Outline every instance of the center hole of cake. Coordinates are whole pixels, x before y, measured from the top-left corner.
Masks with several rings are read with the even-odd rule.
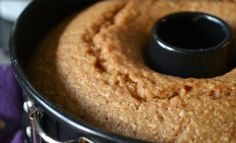
[[[163,19],[165,20],[159,25],[158,26],[157,31],[157,35],[162,42],[166,45],[168,45],[180,48],[187,49],[205,49],[214,47],[222,43],[225,39],[227,33],[226,32],[222,24],[216,20],[215,19],[211,19],[211,17],[203,16],[199,15],[194,17],[186,15],[187,16],[169,18],[168,20]]]

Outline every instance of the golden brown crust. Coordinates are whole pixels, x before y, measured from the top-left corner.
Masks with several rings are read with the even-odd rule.
[[[136,138],[157,142],[157,141],[196,142],[236,142],[236,68],[225,75],[208,79],[185,79],[161,74],[153,71],[146,66],[143,57],[143,50],[146,48],[150,30],[155,21],[159,18],[169,13],[180,11],[200,11],[209,13],[220,17],[230,24],[236,34],[236,4],[230,2],[202,1],[188,1],[180,0],[176,1],[166,0],[125,0],[121,1],[115,0],[111,1],[100,2],[81,13],[69,19],[55,29],[44,39],[32,58],[27,71],[34,86],[46,97],[64,110],[97,126],[112,132]]]

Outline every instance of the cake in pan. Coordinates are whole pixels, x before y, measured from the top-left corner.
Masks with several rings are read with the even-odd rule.
[[[236,142],[236,69],[233,69],[229,72],[223,75],[211,78],[181,78],[159,73],[146,66],[143,54],[147,47],[151,29],[155,22],[160,18],[171,13],[186,11],[197,11],[212,14],[226,21],[232,27],[234,42],[236,31],[236,4],[233,2],[217,1],[165,0],[110,0],[100,2],[68,18],[52,30],[42,41],[37,49],[32,56],[27,68],[27,73],[32,84],[42,95],[69,114],[84,120],[95,126],[114,133],[126,136],[154,142]]]

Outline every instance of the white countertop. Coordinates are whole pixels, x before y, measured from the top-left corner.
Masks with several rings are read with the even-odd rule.
[[[6,20],[13,22],[16,20],[25,7],[29,4],[30,0],[0,0],[0,17]]]

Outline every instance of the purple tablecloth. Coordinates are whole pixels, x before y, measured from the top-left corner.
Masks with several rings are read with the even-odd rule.
[[[20,88],[16,82],[16,81],[12,72],[12,69],[9,62],[8,53],[6,49],[0,48],[0,143],[23,143],[21,128],[22,105],[21,91]]]

